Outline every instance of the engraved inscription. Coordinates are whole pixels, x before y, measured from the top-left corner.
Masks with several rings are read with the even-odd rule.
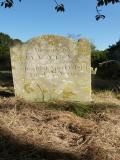
[[[87,72],[89,68],[89,65],[85,63],[80,61],[79,56],[78,59],[78,63],[72,63],[72,61],[74,57],[70,53],[64,54],[63,52],[58,54],[57,54],[55,50],[52,51],[52,54],[46,54],[48,55],[42,54],[43,50],[40,49],[35,47],[30,51],[26,53],[26,61],[28,62],[25,67],[25,75],[31,79],[47,78],[51,75],[52,78],[58,78],[62,76],[64,77],[69,76],[79,76],[79,74]]]
[[[88,41],[83,39],[79,40],[79,42],[75,42],[67,38],[60,36],[50,35],[47,35],[36,38],[34,38],[25,43],[16,44],[15,46],[12,46],[10,50],[11,54],[12,69],[15,92],[15,95],[20,98],[23,98],[28,101],[37,102],[53,100],[74,101],[82,101],[86,102],[91,100],[91,86],[90,51],[90,46]]]

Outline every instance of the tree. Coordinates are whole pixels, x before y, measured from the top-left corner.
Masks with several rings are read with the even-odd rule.
[[[120,40],[117,42],[115,42],[117,43],[110,46],[109,47],[107,50],[107,53],[110,60],[119,60],[120,62]]]
[[[109,60],[108,59],[107,51],[106,50],[102,51],[96,50],[96,46],[92,43],[91,44],[91,66],[93,69],[94,71],[96,67],[97,68],[99,65],[99,63]]]
[[[6,69],[4,70],[8,69],[6,70],[10,69],[11,65],[10,58],[10,46],[13,41],[11,37],[9,35],[2,33],[0,33],[0,70],[2,70]]]
[[[120,1],[120,0],[97,0],[96,9],[97,13],[96,18],[97,21],[101,19],[104,19],[105,17],[106,16],[101,14],[99,9],[98,8],[105,5],[106,6],[111,3],[114,4],[119,3]],[[14,4],[14,0],[3,0],[5,1],[2,0],[1,5],[2,6],[6,8],[11,8]],[[64,12],[65,10],[64,4],[60,4],[56,1],[58,0],[53,0],[55,3],[56,4],[55,9],[57,12]],[[18,0],[20,2],[23,0]]]
[[[100,62],[101,63],[105,61],[110,61],[114,60],[116,61],[120,61],[120,40],[119,40],[116,42],[117,43],[110,46],[106,50],[102,51],[100,51],[96,50],[94,44],[91,43],[91,65],[93,69],[97,68]]]
[[[9,35],[2,33],[0,33],[0,51],[3,51],[1,52],[0,53],[1,54],[8,54],[9,52],[9,46],[10,46],[12,41],[13,41],[11,37]],[[6,51],[7,52],[4,52],[4,48]]]
[[[107,52],[106,51],[102,51],[96,50],[92,52],[91,53],[91,65],[94,71],[96,67],[97,68],[99,66],[99,62],[100,63],[104,62],[108,60]]]

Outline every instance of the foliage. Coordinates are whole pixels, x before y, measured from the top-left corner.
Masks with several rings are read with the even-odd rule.
[[[91,64],[94,70],[97,66],[98,68],[99,63],[101,63],[105,61],[111,60],[115,60],[120,61],[120,40],[117,42],[115,42],[117,43],[110,46],[109,47],[109,48],[103,51],[100,51],[96,50],[94,45],[92,43],[91,46],[92,51],[91,55],[92,53],[91,58]]]
[[[10,69],[10,49],[9,49],[12,42],[13,41],[9,35],[2,33],[0,33],[0,70],[6,69]]]
[[[102,51],[96,50],[96,46],[92,43],[91,44],[91,65],[94,70],[96,69],[94,68],[97,68],[99,64],[100,63],[108,60],[107,50],[106,52],[106,50]]]
[[[108,60],[108,58],[106,50],[105,51],[101,51],[95,50],[91,52],[91,65],[93,69],[97,68],[99,64],[100,63]]]
[[[12,41],[13,41],[9,35],[2,33],[0,33],[0,54],[9,54],[9,47]]]
[[[64,5],[62,4],[58,4],[56,0],[53,1],[56,3],[55,9],[57,12],[61,12],[59,11],[64,12],[65,10]]]
[[[119,3],[120,1],[118,0],[96,0],[98,1],[97,4],[96,9],[97,13],[96,18],[97,21],[101,19],[105,19],[105,15],[103,15],[99,12],[102,11],[97,8],[105,5],[106,6],[111,3],[114,4]]]
[[[6,8],[11,8],[13,6],[14,2],[13,0],[5,0],[1,2],[1,6],[4,6]],[[22,1],[20,0],[19,0],[20,2]]]
[[[114,4],[120,2],[119,0],[98,0],[97,6],[99,7],[104,5],[108,5],[110,3]]]
[[[103,79],[116,80],[120,80],[120,62],[116,60],[111,60],[104,62],[100,63],[98,68],[97,69],[96,75]],[[118,87],[118,91],[120,91],[120,87]]]
[[[109,48],[107,50],[109,59],[115,60],[119,60],[120,62],[120,39],[118,42],[117,41],[115,45],[114,43],[111,47],[110,45]]]
[[[102,15],[100,12],[100,10],[98,10],[98,7],[104,6],[105,5],[106,6],[111,3],[114,4],[118,3],[119,2],[120,2],[119,0],[97,0],[96,10],[97,12],[96,19],[97,21],[101,19],[105,19],[105,15]],[[14,0],[5,0],[1,2],[1,6],[6,7],[4,8],[9,8],[13,7],[14,3]],[[64,12],[65,10],[64,4],[58,4],[57,0],[52,0],[56,3],[55,10],[58,12]],[[21,2],[21,0],[17,0],[20,2]]]

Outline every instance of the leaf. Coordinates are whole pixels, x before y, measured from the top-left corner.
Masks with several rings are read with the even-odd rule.
[[[96,15],[95,19],[96,17],[96,21],[100,20],[101,19],[105,19],[105,15],[104,15],[98,14],[100,15]]]
[[[62,4],[58,5],[55,7],[55,9],[57,12],[61,11],[59,12],[64,12],[65,10],[64,5]]]
[[[120,2],[120,0],[98,0],[97,6],[99,7],[104,5],[108,5],[110,3],[114,4]]]
[[[101,18],[104,19],[105,19],[105,15],[101,15]]]
[[[100,15],[96,15],[96,20],[98,21],[100,19]]]
[[[5,3],[5,8],[9,7],[8,6],[8,3]]]
[[[1,6],[5,5],[4,4],[4,2],[1,2]]]
[[[98,8],[99,7],[104,5],[104,1],[102,0],[100,0],[97,4]]]

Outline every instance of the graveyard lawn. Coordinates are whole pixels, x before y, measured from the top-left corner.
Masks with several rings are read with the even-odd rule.
[[[6,98],[1,97],[0,100],[0,160],[111,160],[120,160],[120,95],[109,92],[105,92],[97,92],[93,93],[93,102],[86,104],[77,104],[60,102],[40,103],[33,104],[35,103],[28,104],[21,100],[15,99],[14,97]]]

